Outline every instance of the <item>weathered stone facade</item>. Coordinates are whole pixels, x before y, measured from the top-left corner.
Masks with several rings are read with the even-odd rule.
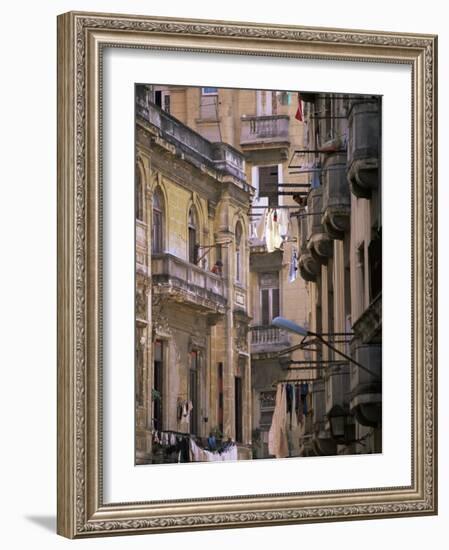
[[[243,233],[242,243],[247,243],[248,213],[252,190],[245,178],[243,155],[226,144],[213,144],[150,102],[141,93],[137,99],[136,140],[137,165],[136,230],[136,347],[137,370],[136,379],[136,462],[152,462],[152,433],[154,429],[194,434],[204,438],[212,431],[222,431],[224,438],[238,439],[239,458],[248,458],[251,441],[251,418],[250,403],[251,373],[248,355],[248,333],[249,313],[247,280],[236,280],[235,234],[237,225]],[[249,251],[244,246],[239,255],[240,273],[248,273]],[[240,418],[236,418],[235,398],[236,378],[240,379],[238,386],[242,392]],[[188,399],[194,404],[188,421],[179,413],[180,407]],[[217,260],[222,261],[222,273],[213,273],[212,268]]]
[[[311,190],[307,199],[307,207],[299,215],[301,251],[300,264],[302,277],[307,281],[310,298],[308,308],[310,330],[323,335],[338,350],[353,358],[362,368],[353,362],[337,362],[342,357],[324,345],[317,343],[317,357],[327,362],[328,367],[323,369],[323,381],[312,383],[313,417],[310,429],[310,444],[307,450],[308,454],[366,453],[381,452],[382,384],[381,346],[382,254],[381,238],[382,232],[380,170],[380,98],[359,96],[347,97],[328,94],[308,94],[305,103],[305,119],[314,154],[318,186]]]

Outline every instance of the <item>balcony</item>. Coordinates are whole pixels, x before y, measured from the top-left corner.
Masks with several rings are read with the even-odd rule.
[[[251,352],[254,353],[275,352],[287,347],[290,345],[289,337],[286,331],[273,326],[250,326],[251,336]]]
[[[246,183],[244,155],[226,143],[212,143],[174,117],[170,115],[151,102],[145,102],[139,101],[136,107],[137,118],[151,125],[160,136],[175,148],[176,154],[199,168],[205,166],[215,170],[223,176],[231,176]]]
[[[328,373],[325,377],[326,420],[327,418],[326,426],[329,430],[332,439],[338,444],[347,445],[354,442],[355,434],[355,427],[354,418],[351,413],[349,404],[350,396],[350,367],[348,363],[343,363],[340,365],[331,364],[328,368]]]
[[[288,154],[288,148],[290,144],[289,137],[289,116],[285,115],[268,115],[264,116],[245,116],[241,118],[241,126],[240,145],[246,151],[254,149],[279,149],[284,150],[285,154]]]
[[[307,247],[313,257],[319,262],[323,264],[327,263],[328,258],[332,257],[333,251],[333,241],[326,232],[322,224],[323,206],[323,186],[310,190],[307,200],[308,227],[307,236]]]
[[[170,254],[159,254],[151,256],[153,292],[164,296],[167,300],[188,306],[206,313],[213,313],[224,314],[227,301],[227,290],[222,278],[214,274],[182,260]]]
[[[299,216],[298,222],[300,235],[300,250],[298,264],[300,275],[306,281],[311,282],[315,282],[321,270],[319,263],[311,254],[307,247],[308,218],[303,211]]]
[[[326,427],[326,418],[325,383],[323,379],[317,379],[311,384],[312,404],[313,415],[312,418],[313,423],[312,426],[306,424],[306,434],[311,436],[312,454],[319,456],[327,456],[336,454],[336,442],[331,438],[330,431]]]
[[[343,239],[345,234],[350,229],[351,198],[349,184],[346,175],[346,154],[337,153],[327,157],[323,166],[324,181],[323,192],[323,215],[322,220],[326,233],[333,239]]]
[[[370,304],[368,307],[353,324],[353,330],[356,337],[366,344],[369,343],[377,343],[381,341],[382,337],[382,293],[379,293],[376,297]]]
[[[380,426],[382,417],[382,384],[381,380],[382,370],[382,349],[381,344],[359,344],[355,346],[355,359],[361,364],[371,371],[371,373],[359,368],[355,365],[351,365],[351,375],[350,379],[351,399],[350,403],[351,411],[355,416],[359,423],[366,426],[376,427]]]
[[[379,104],[375,99],[362,102],[354,102],[349,113],[348,173],[348,179],[351,185],[351,189],[354,195],[360,198],[370,198],[372,191],[378,188],[380,175],[379,166],[380,134],[380,119]]]

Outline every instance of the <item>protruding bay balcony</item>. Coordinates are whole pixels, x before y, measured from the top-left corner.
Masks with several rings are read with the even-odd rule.
[[[349,114],[348,171],[348,179],[351,185],[352,193],[358,197],[363,198],[370,198],[373,190],[378,188],[380,175],[379,165],[380,129],[379,102],[373,99],[365,102],[356,101],[352,104]]]
[[[323,168],[324,179],[323,192],[323,215],[322,219],[323,225],[328,235],[333,239],[343,239],[350,226],[351,200],[349,184],[346,175],[346,154],[338,153],[327,156]]]
[[[382,372],[382,348],[381,344],[363,344],[361,343],[354,346],[355,360],[367,368],[370,372],[360,368],[355,365],[351,365],[351,374],[350,381],[351,393],[350,408],[359,423],[366,426],[377,427],[381,426],[382,412],[382,384],[381,380]]]
[[[167,300],[184,304],[207,313],[215,313],[224,314],[227,300],[227,290],[222,278],[193,264],[184,261],[170,254],[154,254],[151,260],[153,292],[164,295]]]
[[[325,378],[326,410],[327,426],[334,441],[338,444],[347,444],[353,442],[355,437],[355,425],[353,415],[351,414],[349,401],[350,393],[350,368],[348,363],[330,364],[327,376]]]
[[[323,264],[327,263],[327,260],[333,255],[333,241],[326,232],[322,223],[323,203],[323,187],[321,186],[311,190],[307,198],[308,216],[308,221],[307,248],[316,260]]]
[[[315,282],[320,272],[320,264],[312,255],[307,246],[308,221],[306,212],[302,212],[299,216],[298,225],[299,223],[300,236],[300,250],[298,262],[298,266],[301,277],[306,281]]]
[[[326,415],[325,384],[323,379],[316,379],[311,385],[313,416],[313,422],[312,431],[310,434],[311,440],[312,454],[320,456],[336,455],[336,442],[331,438],[330,431],[326,427]],[[309,435],[306,430],[306,437]]]

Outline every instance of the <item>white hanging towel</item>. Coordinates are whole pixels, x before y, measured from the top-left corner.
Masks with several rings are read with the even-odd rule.
[[[286,209],[278,209],[278,214],[279,232],[282,239],[286,239],[288,237],[289,229],[289,219],[288,210]]]
[[[266,227],[265,231],[267,252],[271,253],[280,248],[282,244],[283,240],[280,234],[280,227],[278,215],[279,210],[274,209],[270,209],[267,215]]]
[[[267,217],[267,209],[263,209],[261,213],[260,219],[258,221],[256,229],[256,235],[259,240],[264,241],[265,239],[265,232]]]
[[[284,458],[288,456],[287,425],[286,402],[286,392],[283,384],[278,384],[277,388],[275,409],[273,413],[272,422],[268,436],[268,446],[269,454],[273,455],[277,458]]]
[[[273,222],[273,211],[270,209],[267,214],[266,218],[265,231],[265,243],[267,248],[267,252],[272,253],[275,249],[274,233]]]

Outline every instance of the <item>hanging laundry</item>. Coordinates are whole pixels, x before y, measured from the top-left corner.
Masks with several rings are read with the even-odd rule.
[[[274,252],[277,249],[281,248],[283,240],[280,234],[280,228],[278,210],[276,209],[269,209],[267,216],[265,228],[265,241],[268,253]]]
[[[302,122],[303,120],[303,116],[302,99],[300,94],[299,91],[297,95],[298,101],[298,107],[296,112],[295,117],[297,120]]]
[[[287,415],[289,415],[289,426],[291,430],[292,422],[293,403],[294,397],[293,387],[291,384],[287,384],[286,387],[286,407]]]
[[[265,236],[265,243],[267,248],[267,252],[271,253],[276,249],[274,239],[273,215],[273,211],[270,209],[267,214],[266,220],[264,238]]]
[[[308,388],[308,384],[306,383],[302,383],[301,386],[301,397],[303,404],[303,411],[304,415],[307,415],[308,411],[307,402]]]
[[[264,242],[269,253],[281,248],[282,244],[288,236],[290,223],[288,213],[286,209],[274,208],[269,208],[263,210],[255,228],[256,236],[260,241]]]
[[[215,436],[212,434],[210,434],[207,441],[209,449],[209,450],[214,451],[217,449],[217,445]]]
[[[301,451],[303,447],[304,443],[304,425],[303,425],[297,421],[297,417],[296,412],[292,416],[287,434],[289,451],[289,456],[295,457],[296,456],[301,456]],[[297,397],[296,388],[292,386],[293,391],[292,402],[292,406],[293,412],[297,410]]]
[[[199,446],[192,437],[189,442],[190,454],[190,462],[204,462],[238,460],[238,452],[237,445],[233,442],[227,442],[222,448],[212,452]]]
[[[250,239],[258,239],[257,226],[258,228],[258,221],[251,221],[250,226]]]
[[[313,164],[312,175],[311,188],[314,189],[320,187],[321,184],[320,179],[321,166],[319,162],[320,161],[318,161]]]
[[[291,257],[289,267],[289,274],[288,278],[289,282],[293,282],[297,279],[299,266],[298,263],[299,262],[298,257],[297,249],[294,247],[292,247],[291,252]]]
[[[258,223],[257,222],[256,232],[258,239],[262,241],[265,241],[265,232],[267,217],[268,211],[267,209],[263,209],[260,216]]]
[[[268,446],[269,454],[273,455],[277,458],[284,458],[288,456],[288,447],[286,423],[287,418],[286,409],[286,392],[283,384],[278,384],[276,395],[276,402],[268,437]]]
[[[282,239],[286,239],[288,237],[290,221],[287,209],[279,209],[278,214],[279,232]]]
[[[303,406],[301,392],[301,385],[296,383],[295,388],[295,409],[297,420],[297,422],[302,424],[303,422]]]

